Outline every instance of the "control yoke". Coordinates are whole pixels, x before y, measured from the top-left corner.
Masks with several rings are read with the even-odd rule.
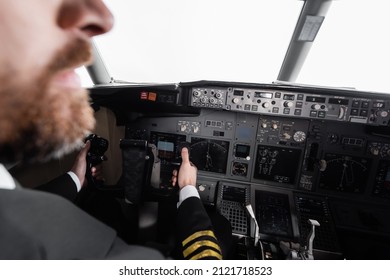
[[[286,242],[282,241],[280,242],[280,246],[283,251],[288,254],[288,255],[287,259],[298,260],[312,260],[314,259],[313,252],[313,246],[315,235],[315,227],[320,226],[320,224],[317,220],[309,219],[308,222],[311,226],[310,232],[309,233],[307,237],[306,244],[303,248],[300,244],[291,244],[291,242]]]
[[[105,153],[107,151],[109,144],[108,140],[99,136],[95,134],[90,134],[85,140],[85,142],[90,141],[90,148],[88,152],[86,157],[87,163],[86,177],[88,181],[89,184],[94,186],[97,187],[101,187],[104,185],[104,181],[99,180],[93,177],[91,172],[91,168],[101,163],[106,160]]]
[[[251,219],[251,232],[252,230],[251,237],[255,238],[254,239],[254,246],[255,248],[258,244],[259,245],[261,254],[261,257],[264,261],[265,257],[264,254],[264,250],[263,245],[260,238],[260,230],[259,225],[256,219],[253,209],[252,205],[250,203],[245,206],[245,207]]]

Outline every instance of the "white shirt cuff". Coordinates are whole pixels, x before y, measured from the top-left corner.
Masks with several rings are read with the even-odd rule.
[[[179,207],[184,200],[190,197],[195,197],[200,198],[198,191],[195,186],[189,185],[188,185],[184,187],[180,190],[179,197],[179,201],[177,204],[177,208]]]
[[[77,191],[78,193],[81,189],[81,184],[79,179],[75,173],[71,171],[67,172],[67,174],[71,177],[75,184],[77,189]]]

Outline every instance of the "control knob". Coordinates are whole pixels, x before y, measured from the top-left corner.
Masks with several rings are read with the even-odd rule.
[[[185,132],[187,130],[187,126],[185,124],[181,124],[183,125],[180,125],[180,130],[181,132]]]
[[[191,129],[192,133],[196,134],[200,131],[200,127],[199,123],[193,123],[191,127]]]
[[[379,155],[380,150],[379,149],[378,147],[374,146],[375,147],[371,147],[370,150],[371,154],[375,156]]]
[[[240,99],[236,97],[234,99],[233,97],[233,101],[232,99],[233,104],[238,104],[240,101]]]
[[[215,97],[219,99],[222,98],[222,93],[218,92],[215,94]]]
[[[388,111],[384,111],[380,110],[376,112],[376,115],[379,117],[386,118],[388,115],[389,114]]]
[[[212,97],[211,97],[209,101],[211,102],[209,103],[216,104],[217,103],[217,99],[216,99]]]
[[[266,102],[262,104],[262,107],[265,108],[269,108],[270,104],[269,102]]]
[[[318,104],[314,104],[310,107],[315,110],[318,110],[322,107]]]
[[[193,92],[193,96],[198,97],[202,94],[201,93],[200,91],[194,90]]]
[[[291,101],[285,101],[284,103],[284,107],[290,108],[293,107],[294,103]]]
[[[202,97],[200,98],[202,99],[200,99],[202,103],[207,103],[208,101],[208,97],[204,96]]]

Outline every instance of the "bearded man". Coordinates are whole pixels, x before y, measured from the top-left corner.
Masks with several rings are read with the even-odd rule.
[[[43,0],[29,1],[15,0],[11,1],[0,0],[0,180],[0,259],[158,259],[164,257],[157,251],[146,247],[130,246],[118,238],[115,231],[87,214],[62,197],[40,191],[24,189],[16,183],[4,166],[18,161],[33,162],[61,156],[80,147],[83,139],[94,128],[95,122],[93,112],[89,104],[87,92],[82,87],[74,69],[91,62],[91,37],[108,32],[113,26],[113,17],[101,0]],[[190,238],[191,242],[183,243],[183,250],[192,252],[186,258],[221,258],[221,253],[216,239],[211,229],[210,221],[201,203],[195,188],[196,180],[196,168],[190,164],[187,150],[182,150],[183,161],[179,173],[175,173],[173,179],[181,187],[178,214],[186,222],[179,225],[179,235],[184,240]],[[212,246],[203,246],[205,238]]]

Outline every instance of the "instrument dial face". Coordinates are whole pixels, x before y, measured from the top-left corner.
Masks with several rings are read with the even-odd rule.
[[[219,173],[226,173],[227,162],[228,156],[229,146],[229,142],[227,141],[199,138],[194,137],[191,141],[191,155],[192,161],[199,170],[212,172]]]
[[[298,131],[294,133],[293,137],[294,141],[298,142],[300,143],[305,141],[306,137],[306,133],[302,131]]]
[[[248,166],[248,164],[247,163],[237,162],[233,162],[232,169],[232,174],[238,176],[247,176]]]
[[[342,192],[363,192],[365,187],[368,176],[370,164],[370,160],[368,159],[344,155],[332,154],[326,154],[325,157],[326,165],[325,170],[321,172],[320,185],[321,188],[334,190]]]

